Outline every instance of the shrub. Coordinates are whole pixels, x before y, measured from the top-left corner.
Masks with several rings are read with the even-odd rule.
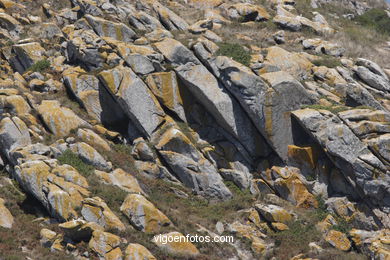
[[[41,60],[37,62],[27,69],[30,71],[37,72],[42,72],[46,70],[51,67],[49,66],[51,65],[50,62],[46,59],[42,59],[44,60]]]
[[[330,68],[334,68],[342,65],[339,59],[338,59],[334,57],[322,56],[318,59],[313,61],[312,63],[316,66],[324,66]]]
[[[81,174],[85,176],[87,176],[91,175],[94,169],[92,166],[85,163],[80,159],[78,155],[74,153],[70,150],[66,150],[65,152],[60,155],[57,159],[61,164],[67,164],[72,166]]]
[[[220,43],[219,45],[219,49],[216,54],[218,56],[225,56],[229,57],[238,62],[246,66],[249,66],[251,58],[249,51],[245,50],[245,48],[238,44],[234,43]]]
[[[384,9],[374,8],[359,16],[354,19],[360,24],[364,26],[370,27],[381,33],[385,33],[390,35],[390,19]]]

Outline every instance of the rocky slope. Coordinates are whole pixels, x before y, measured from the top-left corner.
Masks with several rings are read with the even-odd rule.
[[[0,76],[0,159],[2,170],[0,177],[0,259],[317,259],[390,259],[390,38],[388,32],[365,26],[357,19],[374,8],[387,8],[382,1],[369,1],[291,0],[184,0],[180,1],[150,0],[69,0],[58,1],[0,0],[1,65]],[[231,234],[236,239],[230,243],[160,243],[156,238],[161,233],[173,238],[189,234],[214,236]]]

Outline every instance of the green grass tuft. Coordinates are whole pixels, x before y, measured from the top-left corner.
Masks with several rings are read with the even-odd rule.
[[[43,72],[50,68],[51,64],[47,59],[44,59],[37,62],[28,68],[28,71],[39,72]]]
[[[65,152],[60,155],[57,159],[61,164],[67,164],[73,166],[78,172],[84,176],[91,176],[94,170],[94,167],[85,163],[80,159],[78,155],[74,153],[70,150],[66,150]]]
[[[234,43],[220,43],[219,45],[219,49],[216,54],[218,56],[225,56],[229,57],[238,62],[246,66],[249,66],[251,58],[249,51],[245,50],[245,48],[238,44]]]

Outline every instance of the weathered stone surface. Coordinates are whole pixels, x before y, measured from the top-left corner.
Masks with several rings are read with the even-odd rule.
[[[144,193],[138,182],[136,178],[130,174],[119,168],[116,169],[109,173],[104,172],[95,170],[95,173],[102,182],[109,185],[114,185],[127,192],[132,193],[144,194]]]
[[[111,149],[109,143],[93,131],[89,129],[85,128],[84,129],[80,128],[77,132],[77,136],[90,145],[104,151],[110,151]]]
[[[171,221],[160,211],[150,202],[143,196],[139,194],[129,194],[121,206],[120,209],[126,216],[130,221],[133,226],[139,230],[148,233],[158,233],[162,227],[171,225]]]
[[[0,227],[5,228],[12,228],[13,222],[14,224],[14,219],[10,211],[6,208],[4,199],[0,198]]]
[[[101,198],[97,197],[87,198],[82,202],[82,206],[81,213],[84,219],[89,222],[93,222],[97,223],[103,227],[107,230],[116,230],[121,231],[125,230],[125,226],[120,220],[110,209],[107,205]]]
[[[232,19],[239,19],[244,22],[251,21],[259,21],[268,20],[270,17],[269,13],[267,12],[265,8],[259,5],[255,5],[247,3],[240,3],[229,6],[227,9],[227,15]]]
[[[90,25],[92,26],[94,30],[99,36],[104,37],[110,37],[120,41],[128,42],[132,42],[137,37],[134,31],[128,27],[124,24],[120,23],[117,23],[103,19],[99,17],[95,17],[91,15],[86,15],[85,17]]]
[[[343,55],[345,51],[345,49],[341,47],[336,44],[326,41],[323,40],[319,38],[315,38],[313,39],[307,39],[303,41],[302,42],[303,47],[306,49],[311,49],[315,50],[316,53],[321,54],[325,54],[337,57],[339,57]]]
[[[163,121],[165,114],[155,97],[142,80],[129,68],[119,66],[113,69],[103,71],[99,74],[99,78],[112,95],[114,95],[123,110],[130,119],[137,129],[147,137],[149,137]]]
[[[322,146],[333,162],[341,171],[350,184],[355,187],[362,198],[369,201],[375,205],[390,206],[390,194],[388,188],[390,181],[386,167],[368,148],[366,144],[361,141],[351,130],[348,126],[343,123],[340,118],[328,111],[322,110],[304,109],[304,110],[293,111],[293,115],[306,132],[310,134],[318,144]]]
[[[173,232],[165,234],[160,234],[155,236],[152,241],[154,243],[160,248],[164,250],[166,250],[171,254],[178,256],[191,257],[195,257],[200,254],[198,250],[191,242],[187,241],[187,240],[185,236],[178,232]],[[166,244],[164,239],[166,238],[167,242]]]
[[[59,224],[59,228],[64,231],[64,234],[68,237],[75,241],[88,241],[92,238],[92,234],[95,230],[104,231],[104,228],[98,224],[94,222],[85,222],[87,221],[80,219],[76,219],[78,220],[73,220]]]
[[[356,70],[357,75],[362,79],[365,83],[374,88],[382,91],[389,92],[390,90],[390,81],[382,76],[377,74],[373,72],[367,68],[362,66],[359,66]]]
[[[93,166],[97,169],[100,170],[111,170],[112,166],[111,163],[106,161],[100,153],[96,151],[93,147],[83,142],[77,142],[79,143],[72,144],[69,146],[71,151],[79,156],[81,160],[85,161],[84,162]]]
[[[343,251],[349,251],[350,247],[351,249],[351,244],[346,235],[345,234],[338,231],[332,230],[330,230],[326,236],[325,239],[327,242],[336,248]]]
[[[20,73],[22,73],[30,67],[35,63],[39,61],[44,59],[43,55],[45,51],[45,49],[43,49],[39,43],[35,42],[31,43],[26,43],[18,44],[13,46],[13,50],[15,54],[15,58],[10,61],[15,70],[16,70]]]
[[[9,158],[9,152],[16,148],[25,146],[31,144],[31,140],[29,132],[27,127],[25,123],[17,117],[8,118],[10,117],[4,117],[0,122],[0,142],[1,146],[0,150],[3,155]]]
[[[92,235],[92,239],[89,242],[89,247],[100,256],[103,257],[108,253],[116,248],[120,245],[120,237],[110,233],[97,230],[95,231],[94,231]]]
[[[44,100],[37,108],[38,113],[39,113],[46,125],[54,135],[61,137],[68,135],[71,131],[80,127],[86,127],[90,125],[85,121],[76,115],[71,109],[64,107],[60,106],[59,102],[55,100]]]
[[[157,13],[161,23],[168,30],[186,30],[188,26],[187,22],[182,18],[157,1],[155,1],[152,6],[153,6],[153,10]]]
[[[124,260],[156,260],[156,259],[148,249],[143,246],[139,244],[130,244],[126,247]]]
[[[360,250],[366,254],[378,259],[387,259],[390,255],[390,251],[388,247],[388,243],[390,235],[390,229],[384,229],[377,231],[370,231],[366,230],[352,229],[349,233],[351,239],[356,247]]]
[[[150,89],[160,102],[163,106],[167,107],[170,111],[177,115],[181,120],[186,121],[186,117],[183,105],[183,103],[180,91],[178,87],[176,76],[175,72],[158,72],[160,73],[155,73],[148,75],[146,81]]]
[[[162,132],[156,141],[156,147],[158,151],[171,168],[179,180],[187,186],[192,188],[196,193],[220,199],[226,199],[231,198],[232,194],[224,184],[222,178],[218,173],[214,165],[201,154],[192,143],[181,131],[174,127],[170,127],[163,132]]]
[[[256,209],[259,213],[266,221],[271,222],[276,222],[287,223],[293,219],[293,216],[284,209],[281,207],[274,205],[256,204],[255,207]]]

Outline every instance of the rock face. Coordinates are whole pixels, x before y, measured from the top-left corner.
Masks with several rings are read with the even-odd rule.
[[[126,216],[130,221],[134,227],[138,229],[147,233],[157,233],[162,227],[170,225],[171,221],[160,211],[150,202],[144,197],[138,194],[131,194],[127,196],[120,209]]]
[[[103,71],[99,74],[99,78],[104,85],[111,94],[114,95],[123,110],[137,129],[140,132],[146,136],[149,137],[163,121],[165,114],[157,100],[147,86],[130,68],[122,67],[116,67],[115,69]]]
[[[335,165],[342,170],[343,175],[347,178],[350,183],[358,189],[357,191],[361,197],[369,201],[375,205],[382,206],[389,206],[390,200],[388,189],[389,181],[386,167],[368,148],[367,144],[363,143],[339,117],[328,111],[322,110],[305,109],[305,110],[294,111],[293,115],[298,121],[305,131],[307,131],[317,143],[323,147]]]
[[[13,118],[5,117],[0,122],[0,138],[1,150],[2,154],[9,158],[9,152],[16,148],[25,146],[31,144],[31,141],[27,126],[25,124],[22,120],[17,117],[11,117]]]
[[[172,232],[170,233],[157,235],[153,238],[152,242],[154,243],[159,247],[164,250],[166,250],[170,253],[177,256],[188,257],[194,257],[200,254],[198,250],[191,242],[187,241],[185,236],[178,232]]]
[[[9,210],[4,206],[5,202],[4,200],[0,198],[0,227],[5,228],[12,228],[13,222],[14,224],[14,219],[12,215]]]

